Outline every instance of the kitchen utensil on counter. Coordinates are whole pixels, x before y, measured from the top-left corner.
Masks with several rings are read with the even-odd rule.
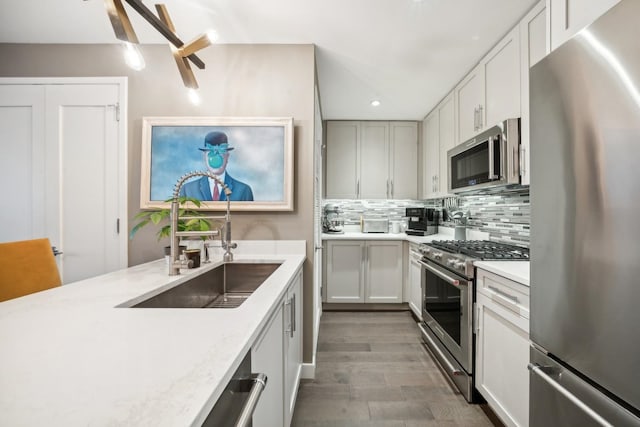
[[[467,223],[469,212],[465,212],[461,210],[458,210],[450,212],[450,218],[454,223],[454,240],[466,240],[466,235]]]

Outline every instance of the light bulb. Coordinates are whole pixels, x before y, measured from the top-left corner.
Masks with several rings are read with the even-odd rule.
[[[373,100],[369,103],[373,106],[376,107],[380,105],[381,104],[379,100]]]
[[[191,87],[188,91],[188,97],[192,104],[197,105],[201,104],[201,99],[199,94],[197,90],[192,88]]]
[[[209,29],[211,30],[206,31],[206,35],[209,40],[212,44],[217,42],[219,38],[218,34],[215,30]]]
[[[139,71],[145,68],[145,62],[143,57],[141,53],[136,45],[129,42],[123,42],[123,50],[125,62],[129,67],[137,71]]]

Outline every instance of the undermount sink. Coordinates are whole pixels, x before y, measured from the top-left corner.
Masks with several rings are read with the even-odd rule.
[[[241,305],[282,263],[250,263],[234,262],[223,264],[172,288],[132,306],[132,308],[234,308]]]

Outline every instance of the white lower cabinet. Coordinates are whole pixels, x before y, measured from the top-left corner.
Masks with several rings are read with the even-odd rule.
[[[507,426],[528,426],[529,412],[529,374],[527,368],[529,357],[528,287],[492,273],[478,269],[477,279],[476,326],[476,387],[494,411]]]
[[[327,295],[326,302],[333,303],[402,303],[403,268],[403,254],[401,241],[329,241],[327,245],[327,268],[326,289]]]
[[[286,294],[278,304],[278,308],[268,321],[259,337],[252,346],[252,372],[267,374],[267,384],[262,393],[253,415],[253,427],[276,427],[289,426],[292,418],[300,377],[302,365],[302,271],[300,270],[289,287]]]
[[[281,302],[279,308],[273,316],[252,348],[251,360],[252,364],[252,372],[263,373],[267,376],[267,384],[262,393],[253,415],[253,427],[279,427],[284,426],[284,409],[285,405],[284,398],[284,339],[283,328],[284,322],[283,318],[284,310]]]
[[[295,405],[302,366],[302,273],[300,270],[288,291],[285,303],[285,313],[289,314],[284,318],[289,320],[285,325],[285,334],[284,338],[285,350],[285,406],[286,426],[290,425]]]

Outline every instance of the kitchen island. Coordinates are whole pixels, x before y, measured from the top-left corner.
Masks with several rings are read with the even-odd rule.
[[[273,313],[305,260],[305,242],[258,242],[253,245],[240,243],[235,255],[236,262],[282,262],[281,266],[239,307],[232,309],[170,309],[126,307],[214,268],[222,263],[217,255],[213,262],[197,269],[182,271],[183,275],[169,277],[164,259],[151,262],[20,298],[0,303],[0,424],[16,426],[49,425],[71,426],[82,425],[113,426],[117,425],[198,426],[203,422],[234,372],[262,330],[264,323]]]

